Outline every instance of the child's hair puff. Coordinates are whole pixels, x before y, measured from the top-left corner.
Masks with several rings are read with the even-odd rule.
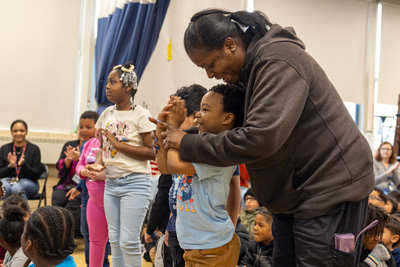
[[[4,241],[14,248],[17,248],[21,246],[21,236],[24,230],[25,222],[26,211],[18,205],[8,205],[3,211],[3,217],[0,221],[0,234]]]
[[[30,207],[28,202],[23,198],[22,193],[18,193],[10,196],[5,199],[2,205],[2,210],[4,211],[10,205],[15,205],[20,207],[25,211],[26,215],[29,214],[30,214]]]

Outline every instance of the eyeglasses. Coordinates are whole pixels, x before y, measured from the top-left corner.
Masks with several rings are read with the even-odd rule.
[[[253,197],[245,197],[244,200],[245,202],[249,200],[252,201],[254,201],[257,200]]]
[[[381,201],[384,201],[378,197],[374,195],[370,195],[369,198],[370,199]]]
[[[392,151],[392,149],[390,148],[381,148],[382,151]]]

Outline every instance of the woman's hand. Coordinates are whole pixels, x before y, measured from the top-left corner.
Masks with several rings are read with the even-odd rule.
[[[64,153],[66,157],[66,161],[67,159],[70,160],[79,161],[80,154],[79,147],[78,145],[76,148],[75,148],[69,145],[68,147],[67,145],[66,151]]]
[[[168,130],[162,133],[161,134],[162,139],[164,139],[163,143],[166,150],[173,148],[179,150],[180,150],[180,146],[183,136],[187,134],[186,133],[173,126],[163,122],[158,122],[158,124],[160,124]]]
[[[167,117],[167,122],[177,128],[179,128],[185,120],[187,115],[187,110],[185,107],[185,101],[179,98],[174,97],[174,105],[169,109],[169,113]]]
[[[66,194],[66,197],[69,199],[67,200],[72,200],[81,193],[74,187],[75,188],[70,189]]]
[[[72,146],[68,145],[66,148],[66,151],[64,151],[64,155],[66,156],[66,159],[72,160],[72,155],[73,157],[72,153],[74,149]]]
[[[72,160],[73,160],[77,162],[79,161],[80,155],[80,149],[78,145],[77,147],[72,150],[71,153]]]
[[[21,166],[24,164],[25,160],[25,154],[22,154],[19,160],[18,165]]]
[[[400,162],[397,162],[397,163],[391,166],[386,172],[387,176],[388,175],[396,171],[397,171],[398,167],[400,166]]]
[[[16,165],[17,157],[15,152],[13,153],[9,152],[7,158],[9,162],[11,168],[14,168]]]

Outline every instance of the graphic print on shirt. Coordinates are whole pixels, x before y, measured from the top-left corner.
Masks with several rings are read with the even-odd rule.
[[[120,121],[122,122],[114,123],[107,123],[105,129],[112,133],[119,142],[123,143],[127,143],[129,141],[128,136],[128,134],[130,129],[130,125],[124,121]],[[118,152],[119,151],[111,146],[111,145],[103,135],[103,147],[104,157],[113,159],[117,156]]]
[[[184,175],[180,175],[179,184],[177,192],[177,208],[183,211],[196,213],[193,196],[195,193],[192,182],[193,180],[193,176],[182,174]]]

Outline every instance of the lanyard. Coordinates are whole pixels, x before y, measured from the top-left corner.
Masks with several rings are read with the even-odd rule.
[[[17,157],[15,169],[16,171],[16,178],[20,178],[19,177],[21,166],[18,165],[19,160],[25,153],[26,148],[27,144],[27,142],[25,142],[25,144],[22,150],[22,153],[19,159],[17,158],[19,157]],[[15,144],[13,144],[13,152],[16,156],[16,151]]]

